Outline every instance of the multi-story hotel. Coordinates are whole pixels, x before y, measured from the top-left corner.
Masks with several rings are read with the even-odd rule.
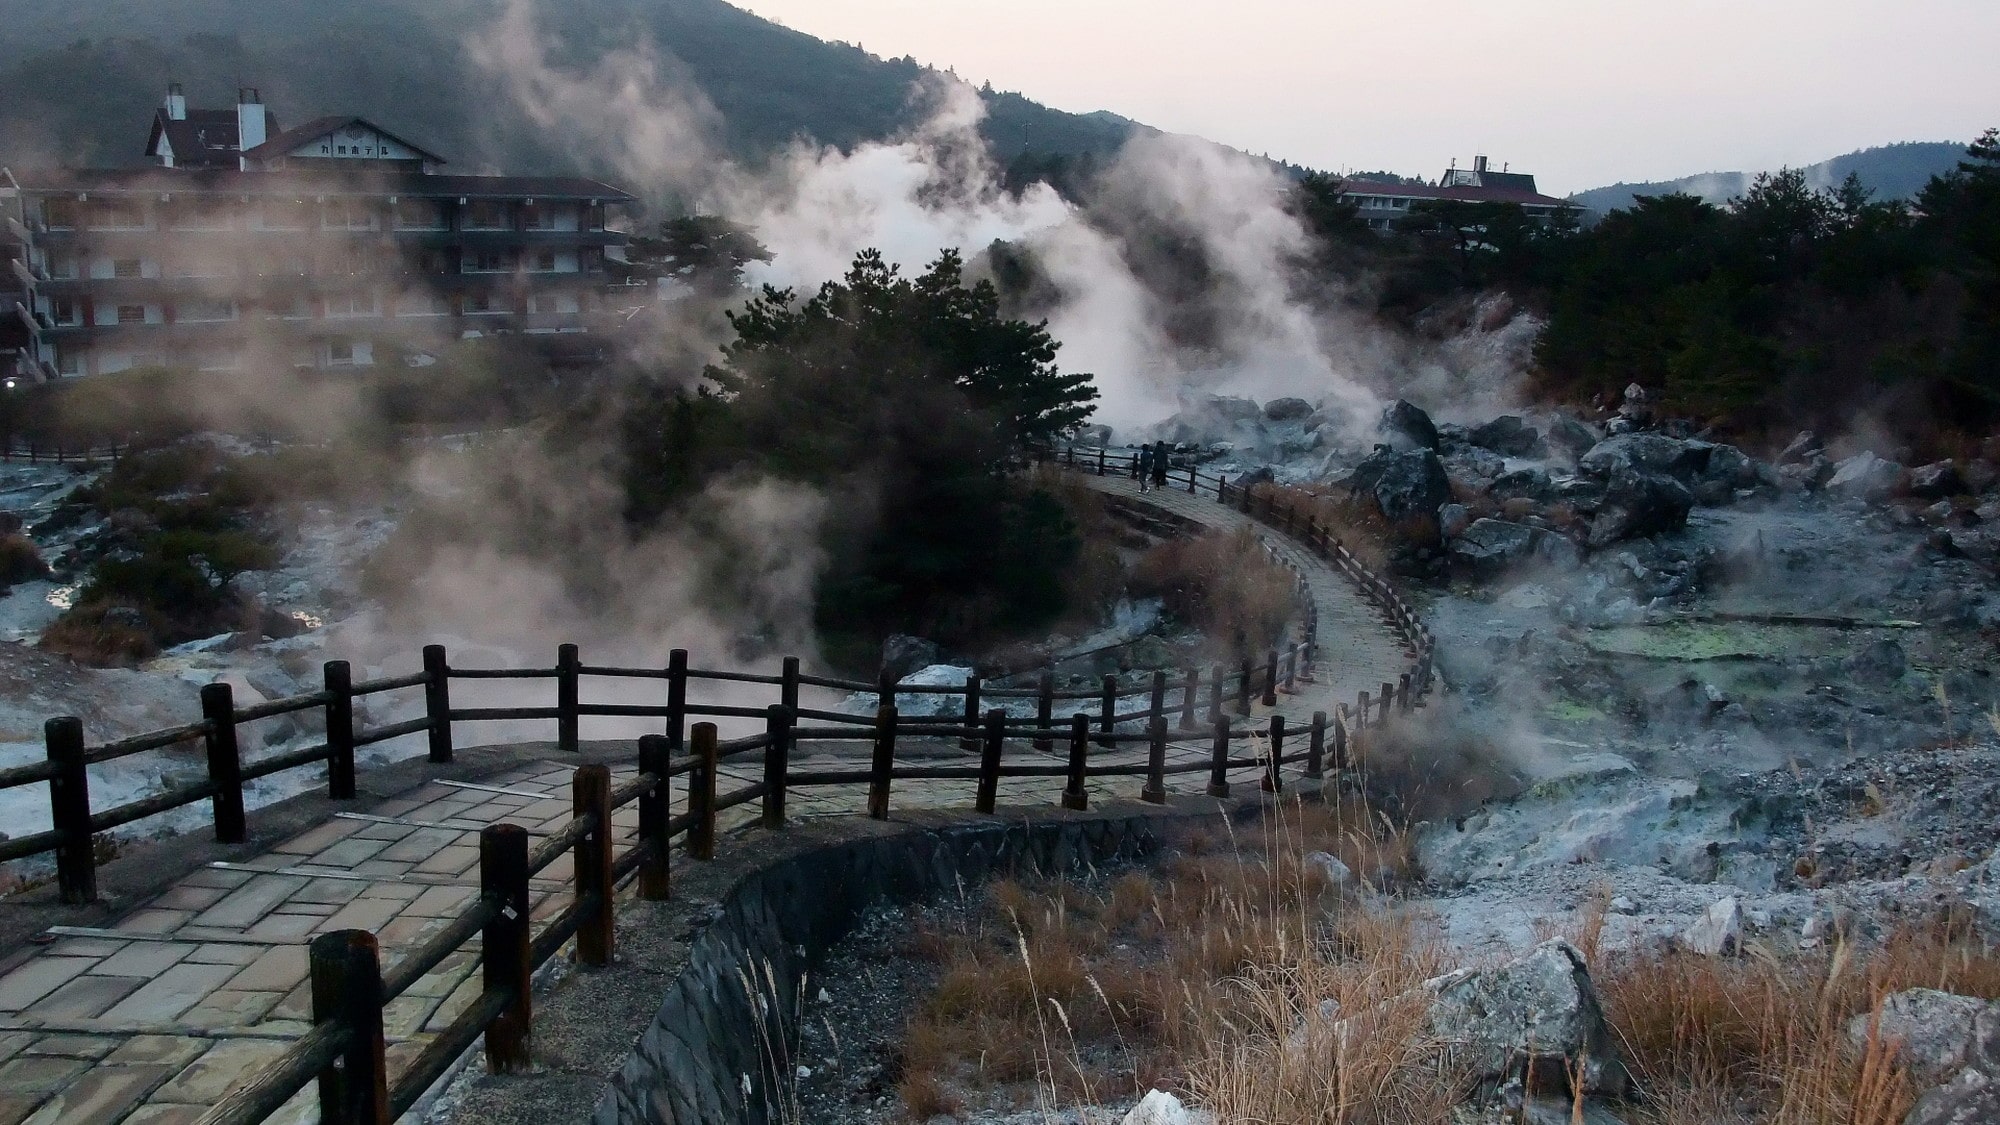
[[[254,90],[243,90],[235,111],[189,110],[177,86],[154,115],[144,168],[0,171],[0,359],[11,346],[17,370],[0,374],[37,381],[159,364],[214,370],[246,367],[353,368],[398,361],[453,340],[500,334],[529,336],[555,358],[588,358],[600,350],[591,330],[601,323],[627,236],[607,227],[607,212],[631,198],[605,183],[583,178],[449,175],[439,171],[444,159],[370,122],[356,117],[325,117],[282,131]]]
[[[1491,170],[1487,157],[1478,156],[1472,169],[1449,168],[1435,184],[1405,184],[1356,179],[1342,181],[1346,196],[1357,206],[1359,217],[1372,229],[1385,232],[1396,229],[1399,220],[1407,216],[1414,204],[1429,201],[1512,204],[1520,207],[1531,221],[1546,225],[1562,212],[1578,213],[1578,207],[1569,201],[1539,193],[1534,175]]]

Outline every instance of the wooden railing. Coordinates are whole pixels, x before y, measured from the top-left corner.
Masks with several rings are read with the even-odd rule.
[[[1302,505],[1274,490],[1233,483],[1224,475],[1203,473],[1190,465],[1154,476],[1163,486],[1192,495],[1208,495],[1220,503],[1283,532],[1341,571],[1376,604],[1414,659],[1395,682],[1383,682],[1380,693],[1359,692],[1353,715],[1365,724],[1373,700],[1385,718],[1392,702],[1400,710],[1408,699],[1423,700],[1434,685],[1435,638],[1414,608],[1399,595],[1391,584],[1365,566],[1324,523]],[[1114,475],[1137,480],[1142,470],[1139,451],[1073,447],[1038,450],[1038,460],[1101,476]]]
[[[1153,673],[1148,682],[1128,685],[1108,674],[1093,691],[1057,690],[1052,672],[1030,687],[992,687],[975,673],[959,686],[874,683],[805,674],[798,658],[785,658],[775,675],[691,668],[686,650],[674,650],[664,668],[586,665],[575,645],[560,645],[553,667],[454,668],[443,646],[427,646],[420,672],[356,682],[344,660],[324,663],[322,690],[239,707],[223,682],[201,688],[199,722],[91,746],[75,717],[46,723],[47,761],[0,769],[0,789],[47,783],[53,828],[0,842],[0,862],[53,852],[60,897],[70,903],[95,899],[97,843],[104,832],[208,800],[217,840],[237,844],[247,838],[244,786],[255,779],[323,764],[328,795],[340,801],[355,798],[357,749],[422,733],[431,762],[452,763],[463,723],[553,722],[560,751],[577,751],[586,719],[656,719],[662,731],[636,740],[636,776],[614,789],[605,764],[580,765],[573,774],[573,820],[531,848],[526,830],[505,822],[481,829],[479,896],[384,971],[375,935],[351,929],[320,935],[309,946],[313,1027],[252,1079],[202,1115],[203,1125],[245,1125],[263,1120],[315,1082],[322,1121],[381,1125],[410,1108],[483,1035],[488,1068],[500,1073],[528,1067],[532,972],[574,939],[578,963],[605,966],[614,954],[614,898],[633,879],[642,900],[669,898],[671,852],[706,861],[715,855],[719,813],[756,802],[763,826],[782,827],[791,790],[815,787],[864,787],[867,815],[886,819],[898,781],[973,780],[975,811],[993,814],[1003,778],[1062,778],[1061,806],[1087,809],[1089,778],[1142,777],[1141,799],[1164,804],[1168,775],[1205,772],[1207,794],[1227,798],[1233,770],[1258,768],[1262,791],[1282,791],[1289,767],[1311,780],[1348,767],[1362,731],[1414,709],[1429,683],[1430,638],[1412,611],[1321,527],[1243,488],[1187,470],[1188,490],[1204,489],[1293,536],[1352,576],[1381,605],[1419,657],[1414,671],[1298,728],[1279,715],[1248,725],[1255,701],[1270,706],[1312,678],[1317,622],[1309,611],[1299,639],[1255,664]],[[481,992],[393,1075],[386,1066],[382,1008],[474,938],[480,940]],[[92,810],[88,769],[138,754],[200,743],[206,777],[110,809]],[[534,680],[554,689],[552,706],[454,706],[455,683]],[[325,735],[313,744],[247,760],[243,736],[263,722],[317,716]],[[537,927],[529,910],[529,880],[567,854],[572,857],[571,902]],[[799,769],[791,761],[801,742],[866,744],[866,768]],[[979,756],[976,766],[897,760],[901,738],[951,738]],[[803,688],[875,694],[872,716],[803,706]],[[584,682],[655,683],[651,703],[585,703]],[[357,720],[357,701],[400,699],[415,708],[420,695],[422,715],[364,728]],[[919,694],[960,697],[952,719],[905,719],[898,700]],[[775,699],[763,708],[701,701],[701,686],[767,688]],[[761,754],[759,779],[722,793],[722,762]],[[1168,762],[1169,731],[1208,741],[1209,752],[1193,760]],[[636,803],[639,829],[620,855],[615,843],[612,814]],[[761,734],[722,741],[714,719],[762,721]],[[1144,745],[1144,760],[1093,761],[1092,748]],[[1033,718],[1011,716],[993,702],[1034,700]],[[673,815],[673,779],[683,777],[686,811]],[[1095,704],[1060,721],[1061,704]]]

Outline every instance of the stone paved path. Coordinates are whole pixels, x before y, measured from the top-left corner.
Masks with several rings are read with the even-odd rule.
[[[48,942],[0,958],[0,1125],[185,1124],[310,1027],[305,945],[315,933],[356,927],[377,933],[386,967],[441,926],[477,892],[477,831],[503,819],[543,833],[559,829],[570,819],[573,763],[551,747],[538,762],[477,783],[432,781],[402,798],[337,815],[249,862],[198,869],[102,930],[50,933]],[[1279,712],[1295,725],[1398,676],[1411,658],[1382,615],[1341,574],[1297,544],[1259,525],[1260,534],[1305,575],[1321,621],[1316,681],[1280,698]],[[476,940],[391,1004],[386,1014],[392,1070],[473,999],[479,987]],[[975,782],[899,782],[891,792],[891,809],[972,807]],[[1166,490],[1142,498],[1175,515],[1226,531],[1253,523],[1247,517],[1208,500]],[[861,786],[794,790],[789,811],[796,817],[854,815],[866,806]],[[1002,780],[998,802],[1017,810],[1055,804],[1063,781],[1049,777]],[[865,743],[800,746],[797,769],[852,768],[866,757]],[[545,919],[569,901],[567,856],[539,876],[533,886],[535,916]],[[748,846],[756,808],[744,805],[726,813],[724,847]],[[1140,777],[1092,778],[1092,801],[1137,797]],[[1202,763],[1210,753],[1206,734],[1175,735],[1169,762]],[[762,763],[741,759],[723,764],[722,792],[760,780]],[[318,1117],[308,1089],[274,1121],[307,1123]],[[1144,762],[1142,745],[1092,752],[1093,763]],[[1168,777],[1170,793],[1200,793],[1208,776],[1195,771]],[[1096,488],[1140,500],[1130,480],[1090,477]],[[616,816],[621,853],[635,832],[636,810],[629,806]],[[1260,770],[1233,770],[1231,784],[1255,786]],[[1026,743],[1009,743],[1008,759],[1036,754]],[[929,757],[952,755],[950,746],[926,746]],[[1060,740],[1047,762],[1059,763],[1065,748]],[[614,771],[614,786],[632,776],[628,768]]]

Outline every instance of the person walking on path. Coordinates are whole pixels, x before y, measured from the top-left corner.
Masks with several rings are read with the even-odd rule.
[[[1147,491],[1151,481],[1156,457],[1153,445],[1149,444],[1142,444],[1138,456],[1138,474],[1139,490],[1142,494]]]
[[[1158,490],[1164,490],[1167,484],[1167,477],[1168,465],[1167,460],[1168,448],[1165,442],[1161,441],[1155,444],[1152,472],[1152,483]]]

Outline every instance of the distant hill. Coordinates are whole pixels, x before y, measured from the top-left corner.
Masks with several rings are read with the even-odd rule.
[[[287,127],[323,113],[358,113],[445,155],[457,170],[610,173],[610,169],[575,168],[573,161],[467,53],[467,29],[488,26],[502,5],[496,0],[0,0],[0,163],[139,163],[150,116],[170,76],[182,82],[195,106],[231,106],[237,85],[256,85]],[[619,47],[648,46],[662,65],[703,92],[719,112],[722,145],[738,159],[753,161],[799,137],[844,148],[893,135],[914,121],[910,85],[929,69],[912,58],[888,59],[793,31],[717,0],[548,0],[539,7],[557,59],[586,64]],[[986,134],[1002,162],[1025,153],[1069,156],[1114,153],[1141,125],[1109,113],[1074,114],[1056,111],[1016,94],[986,90]]]
[[[1913,198],[1933,175],[1951,171],[1965,154],[1967,144],[1951,142],[1910,142],[1865,149],[1803,168],[1809,183],[1822,189],[1837,186],[1852,172],[1881,200]],[[1636,195],[1654,196],[1682,192],[1719,204],[1745,193],[1754,178],[1754,172],[1712,172],[1664,182],[1622,183],[1575,193],[1568,198],[1597,213],[1631,206]]]

